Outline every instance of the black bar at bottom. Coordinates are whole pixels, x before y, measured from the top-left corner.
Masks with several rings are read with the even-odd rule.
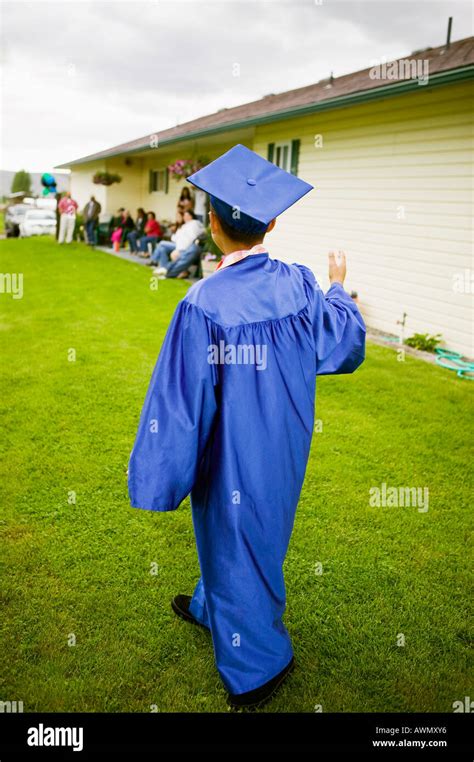
[[[324,751],[339,750],[347,752],[355,750],[383,758],[401,753],[417,753],[421,759],[442,758],[473,760],[473,753],[469,751],[472,725],[470,714],[382,714],[287,714],[265,713],[191,714],[100,714],[0,713],[0,761],[5,762],[21,759],[94,759],[105,752],[120,751],[125,754],[143,751],[150,754],[161,749],[169,750],[201,746],[222,748],[302,746]]]

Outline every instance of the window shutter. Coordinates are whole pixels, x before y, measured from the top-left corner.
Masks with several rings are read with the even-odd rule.
[[[164,181],[164,192],[167,193],[168,193],[169,187],[169,171],[167,167],[166,167],[164,171],[165,176]]]
[[[291,141],[291,151],[290,170],[291,174],[296,175],[298,174],[299,152],[300,148],[300,140],[296,139]]]
[[[149,170],[149,186],[148,190],[149,194],[151,194],[153,190],[153,170]]]
[[[268,161],[273,162],[274,158],[274,151],[275,145],[274,143],[270,143],[268,144],[267,157]]]

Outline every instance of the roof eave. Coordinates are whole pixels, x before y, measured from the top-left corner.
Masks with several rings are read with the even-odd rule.
[[[348,107],[366,102],[395,96],[435,86],[450,84],[474,78],[474,65],[470,65],[437,73],[430,76],[426,85],[420,85],[417,79],[411,79],[340,96],[309,104],[281,110],[245,119],[193,131],[176,136],[160,139],[160,146],[167,145],[208,135],[217,134],[231,130],[269,123],[280,120],[295,118],[326,110]],[[65,164],[57,165],[55,169],[62,169],[87,163],[141,152],[146,149],[147,143],[131,149],[123,149],[110,153],[89,156]]]

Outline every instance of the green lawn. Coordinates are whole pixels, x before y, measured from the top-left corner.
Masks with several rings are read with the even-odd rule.
[[[155,514],[128,507],[126,469],[146,388],[173,308],[188,288],[184,282],[160,282],[158,291],[149,290],[150,270],[74,244],[65,248],[45,239],[0,241],[1,272],[24,272],[24,297],[20,301],[1,293],[2,395],[4,421],[2,491],[3,574],[2,699],[23,700],[25,711],[151,711],[226,711],[225,693],[214,667],[210,635],[175,618],[168,603],[176,592],[190,593],[199,575],[188,500],[176,513]],[[468,536],[471,388],[455,374],[408,357],[403,364],[390,349],[369,345],[367,363],[353,376],[319,380],[317,415],[323,422],[322,433],[316,432],[286,565],[288,603],[286,622],[292,636],[298,668],[266,711],[312,712],[318,704],[326,711],[452,711],[452,702],[473,694],[468,675]],[[391,486],[429,487],[429,511],[422,514],[416,507],[378,508],[369,506],[369,489],[384,482]],[[76,351],[76,362],[67,361],[70,348]],[[399,633],[405,636],[405,646],[396,645]],[[67,501],[71,491],[77,494],[75,505]],[[324,573],[315,573],[319,561]]]

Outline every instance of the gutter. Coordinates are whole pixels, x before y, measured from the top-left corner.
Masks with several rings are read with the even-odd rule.
[[[277,121],[296,118],[314,113],[340,108],[344,108],[385,98],[401,95],[420,90],[427,90],[431,87],[452,84],[474,79],[474,66],[470,65],[430,75],[427,85],[419,85],[417,79],[409,79],[383,86],[327,99],[323,101],[278,111],[206,128],[159,140],[160,147],[208,135],[219,134],[230,130],[271,123]],[[95,154],[61,165],[56,165],[56,170],[96,161],[142,152],[148,146],[145,144],[131,149],[112,150],[110,153]]]

